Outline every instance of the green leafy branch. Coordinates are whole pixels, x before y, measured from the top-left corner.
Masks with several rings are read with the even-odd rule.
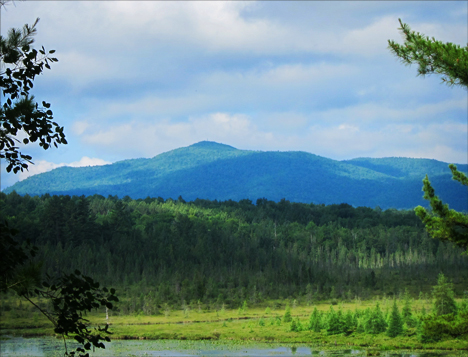
[[[113,309],[113,302],[118,302],[115,289],[100,288],[100,284],[87,276],[81,275],[80,271],[76,270],[71,274],[65,274],[59,277],[55,283],[51,283],[49,276],[46,282],[41,283],[44,288],[25,291],[22,296],[39,309],[54,325],[54,332],[61,335],[65,341],[66,356],[75,356],[78,352],[80,357],[88,357],[89,353],[85,352],[92,348],[105,348],[103,341],[110,342],[110,337],[101,334],[112,334],[108,329],[109,325],[107,324],[103,327],[98,326],[91,330],[89,328],[89,321],[83,317],[83,312],[104,307],[108,309]],[[32,301],[33,295],[38,295],[51,301],[52,305],[52,311],[46,311]],[[65,337],[73,336],[76,341],[83,346],[69,353],[66,346]]]
[[[27,134],[22,141],[24,145],[38,141],[40,146],[46,150],[52,145],[56,147],[60,144],[67,144],[63,130],[53,119],[53,113],[50,108],[50,104],[44,101],[39,105],[30,94],[35,77],[43,72],[44,68],[50,69],[50,63],[57,62],[57,58],[50,56],[56,51],[52,50],[46,52],[43,46],[39,51],[31,47],[34,41],[33,37],[37,31],[36,26],[39,20],[37,18],[32,26],[24,25],[22,29],[10,29],[7,37],[0,36],[0,62],[6,69],[0,73],[0,87],[4,98],[6,98],[0,108],[0,158],[5,158],[8,164],[6,170],[15,172],[27,170],[28,164],[32,164],[32,157],[21,152],[18,145],[20,141],[16,138],[21,130]]]

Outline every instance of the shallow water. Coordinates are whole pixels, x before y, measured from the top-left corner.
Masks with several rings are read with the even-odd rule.
[[[146,340],[116,340],[106,344],[106,350],[98,349],[89,355],[94,356],[131,356],[138,357],[143,356],[154,357],[159,356],[170,357],[193,356],[240,356],[244,357],[251,356],[298,356],[337,357],[347,356],[352,357],[367,356],[367,351],[363,349],[335,350],[321,350],[315,347],[310,347],[302,345],[292,346],[282,346],[263,343],[243,345],[238,343],[231,343],[215,341],[200,341]],[[54,357],[63,356],[64,349],[63,341],[52,337],[32,338],[14,338],[1,340],[0,353],[1,357],[15,357],[19,356],[32,357]],[[381,351],[379,357],[440,357],[463,356],[457,352],[419,352]],[[71,341],[67,341],[69,350],[77,347]]]

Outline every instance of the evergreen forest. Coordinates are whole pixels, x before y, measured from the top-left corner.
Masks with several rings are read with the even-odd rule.
[[[42,261],[44,273],[52,275],[77,269],[103,283],[118,288],[120,296],[128,296],[120,308],[127,313],[140,312],[152,314],[165,305],[177,307],[192,303],[215,304],[237,309],[246,301],[251,304],[273,299],[297,299],[302,305],[324,300],[334,301],[371,298],[376,296],[399,297],[407,290],[413,296],[430,295],[440,272],[453,282],[456,296],[462,297],[468,280],[468,259],[457,246],[430,238],[414,211],[360,207],[355,208],[347,204],[320,205],[290,202],[284,199],[276,203],[263,198],[253,202],[247,199],[239,201],[196,200],[187,203],[181,196],[177,200],[158,198],[137,199],[95,196],[22,196],[14,193],[0,193],[1,219],[8,219],[11,227],[19,229],[18,239],[23,243],[28,240],[39,248],[38,261]]]

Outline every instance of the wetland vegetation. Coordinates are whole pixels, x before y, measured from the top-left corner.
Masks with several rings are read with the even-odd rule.
[[[398,349],[422,350],[468,351],[468,326],[466,292],[468,260],[460,248],[429,237],[413,211],[384,210],[350,206],[346,204],[326,206],[259,199],[255,204],[249,200],[224,202],[203,200],[194,201],[153,199],[136,200],[97,196],[86,197],[54,196],[30,197],[1,193],[1,215],[8,218],[12,227],[22,228],[17,238],[23,243],[28,239],[39,248],[36,260],[42,262],[43,271],[49,275],[77,268],[107,285],[115,286],[119,300],[113,311],[97,310],[86,315],[92,325],[109,323],[112,339],[211,341],[234,343],[305,344],[322,348],[356,348],[386,351]],[[1,296],[1,334],[15,336],[53,336],[53,326],[11,290]],[[50,310],[50,301],[36,299],[35,304]],[[438,298],[448,310],[438,311]]]
[[[392,350],[443,351],[468,351],[466,317],[467,305],[465,300],[456,301],[460,318],[454,320],[465,332],[458,336],[443,335],[436,338],[422,338],[424,319],[434,307],[434,301],[426,296],[415,299],[404,293],[400,299],[386,298],[377,298],[364,301],[359,299],[347,302],[318,302],[312,306],[296,300],[271,300],[249,307],[246,301],[239,309],[227,309],[224,304],[220,306],[207,304],[186,305],[179,308],[166,306],[165,311],[150,315],[142,313],[124,314],[122,310],[106,315],[105,310],[91,312],[87,317],[93,325],[110,324],[113,340],[170,340],[193,341],[215,341],[237,345],[267,343],[271,346],[304,345],[325,349],[348,349],[388,351]],[[35,337],[42,336],[54,336],[53,326],[36,311],[16,297],[10,296],[2,298],[2,333],[11,336]],[[389,333],[392,322],[392,312],[395,305],[399,308],[397,313],[400,319],[400,330],[395,337]],[[36,301],[44,306],[46,302]]]

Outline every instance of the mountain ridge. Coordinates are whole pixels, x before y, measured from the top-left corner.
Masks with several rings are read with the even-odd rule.
[[[203,141],[189,146],[176,149],[148,158],[123,160],[109,165],[76,168],[64,167],[30,177],[4,190],[5,194],[14,191],[20,194],[38,195],[45,194],[91,195],[95,194],[106,195],[129,196],[134,199],[151,197],[176,198],[180,196],[187,200],[202,199],[233,200],[265,198],[278,201],[284,198],[291,201],[310,203],[346,203],[356,206],[362,206],[405,209],[427,204],[422,198],[422,180],[427,173],[440,197],[450,203],[450,208],[468,211],[468,195],[459,184],[453,181],[447,163],[429,159],[393,158],[360,158],[338,161],[302,151],[264,151],[242,150],[227,145],[209,141]],[[468,165],[457,165],[461,171],[467,172]]]

